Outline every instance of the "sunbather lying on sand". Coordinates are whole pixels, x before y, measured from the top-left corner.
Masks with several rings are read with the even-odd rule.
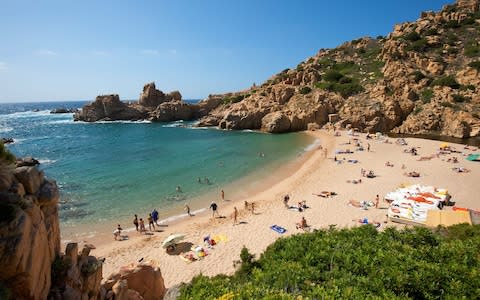
[[[362,218],[357,220],[355,220],[359,223],[363,225],[367,225],[369,224],[373,225],[378,228],[379,227],[381,226],[381,223],[377,221],[369,221],[368,218]],[[355,221],[354,219],[353,221]]]
[[[455,167],[453,168],[452,169],[452,170],[458,173],[466,173],[470,172],[470,170],[466,168],[462,167]]]
[[[410,171],[412,172],[404,173],[405,176],[410,177],[420,177],[420,173],[415,171]]]
[[[335,195],[337,195],[337,193],[335,192],[323,191],[319,193],[311,193],[314,195],[319,196],[325,198],[331,197]]]
[[[360,179],[356,180],[358,179],[355,179],[351,180],[347,180],[347,183],[351,183],[356,184],[362,183],[362,180]]]

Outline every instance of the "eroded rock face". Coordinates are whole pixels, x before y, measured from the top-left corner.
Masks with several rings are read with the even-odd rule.
[[[58,190],[54,181],[45,180],[43,173],[32,167],[20,167],[15,169],[11,165],[11,175],[0,176],[8,178],[10,186],[3,185],[0,191],[0,206],[4,217],[0,221],[0,269],[0,279],[9,291],[14,299],[46,299],[51,285],[51,266],[56,256],[59,252],[60,242],[60,232],[58,218]],[[4,168],[4,161],[0,163]]]
[[[166,290],[162,276],[159,268],[147,263],[139,263],[141,264],[123,267],[118,273],[111,274],[102,286],[105,294],[109,294],[115,297],[115,299],[137,299],[137,298],[128,298],[138,295],[144,298],[138,298],[139,299],[152,300],[158,300],[162,299],[166,292]]]
[[[155,110],[149,113],[149,120],[155,122],[165,122],[181,120],[191,120],[194,116],[194,109],[192,106],[182,102],[165,102],[157,106]]]

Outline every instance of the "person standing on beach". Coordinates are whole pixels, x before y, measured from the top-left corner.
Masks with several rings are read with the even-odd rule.
[[[221,197],[224,202],[225,199],[225,194],[223,188],[221,191]]]
[[[156,225],[158,226],[157,220],[158,222],[158,216],[159,214],[157,210],[155,209],[154,209],[151,214],[153,220]]]
[[[236,207],[234,207],[233,218],[233,225],[236,225],[237,223],[238,211]]]
[[[154,231],[155,229],[155,225],[153,219],[152,214],[150,213],[147,219],[149,223],[149,230],[152,231],[152,226]]]
[[[255,205],[255,202],[252,201],[251,204],[251,210],[252,214],[256,214],[254,212]]]
[[[133,223],[135,225],[136,231],[139,231],[139,223],[137,215],[135,213]]]
[[[144,220],[141,218],[139,219],[140,233],[142,233],[146,232],[145,223],[144,225]]]
[[[188,204],[185,204],[184,210],[186,211],[189,216],[193,216],[190,211],[190,208]]]
[[[375,208],[377,208],[378,210],[379,202],[379,196],[377,193],[375,200]]]
[[[212,201],[209,207],[212,211],[212,218],[215,218],[215,215],[219,216],[219,214],[217,210],[218,206],[217,205],[214,201]]]
[[[289,205],[288,203],[290,198],[288,194],[286,195],[285,195],[283,200],[284,204],[287,209],[291,207]]]

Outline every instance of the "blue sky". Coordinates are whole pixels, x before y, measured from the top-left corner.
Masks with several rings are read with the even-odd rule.
[[[324,1],[320,0],[245,0],[149,1],[117,0],[46,1],[0,0],[0,102],[63,100],[92,100],[99,94],[118,93],[122,99],[137,99],[144,83],[155,81],[158,88],[166,92],[178,89],[186,99],[204,98],[209,94],[240,90],[264,81],[274,74],[288,67],[292,67],[318,52],[319,48],[332,48],[346,41],[364,36],[387,35],[397,23],[417,20],[421,11],[436,10],[453,1],[431,0],[404,0],[400,1],[376,0],[359,1],[355,0]]]

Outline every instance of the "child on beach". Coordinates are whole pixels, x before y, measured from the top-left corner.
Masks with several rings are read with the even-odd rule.
[[[140,218],[139,221],[140,233],[146,232],[146,230],[144,222],[142,218]]]

